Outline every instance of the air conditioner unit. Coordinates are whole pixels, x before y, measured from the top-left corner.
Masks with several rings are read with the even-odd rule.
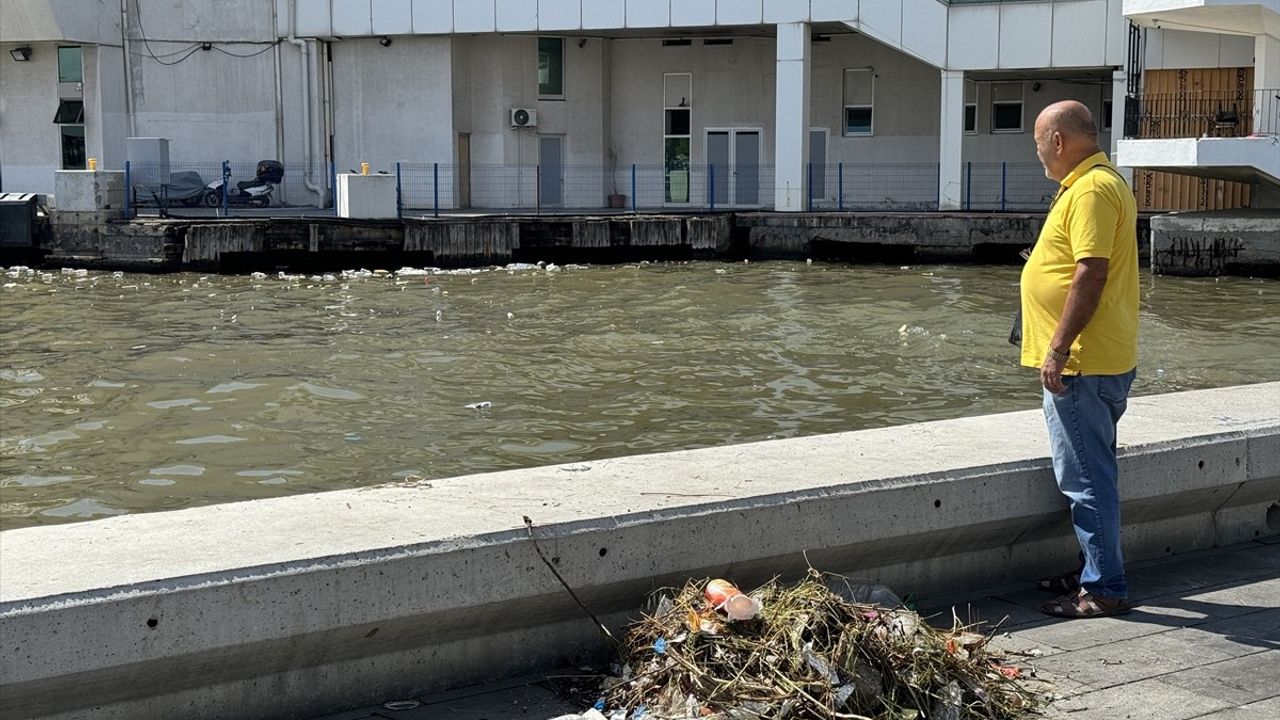
[[[537,113],[535,109],[517,108],[510,109],[510,124],[512,128],[537,127]]]

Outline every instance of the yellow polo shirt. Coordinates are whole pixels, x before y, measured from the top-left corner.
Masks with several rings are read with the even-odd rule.
[[[1064,374],[1108,375],[1125,373],[1136,367],[1139,300],[1138,248],[1136,234],[1136,206],[1133,193],[1101,151],[1081,162],[1065,179],[1021,275],[1022,334],[1021,365],[1038,368],[1042,366],[1051,340],[1061,318],[1078,261],[1085,258],[1108,258],[1108,276],[1097,310],[1072,346]]]

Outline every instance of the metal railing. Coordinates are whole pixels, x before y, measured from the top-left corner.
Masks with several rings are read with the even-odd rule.
[[[1194,91],[1175,93],[1147,94],[1126,98],[1125,137],[1135,139],[1222,137],[1242,137],[1280,134],[1280,89],[1255,89],[1257,90]]]
[[[401,217],[416,217],[463,213],[685,212],[773,210],[776,202],[776,169],[771,163],[746,166],[697,165],[675,168],[654,164],[544,166],[535,164],[499,165],[398,162],[388,167],[371,168],[371,173],[395,176],[395,208]],[[238,186],[255,178],[256,162],[214,162],[126,163],[126,215],[146,214],[185,217],[281,214],[336,215],[333,196],[338,169],[331,164],[316,181],[329,191],[325,209],[316,209],[314,194],[306,187],[302,164],[285,164],[283,176],[266,196],[247,197]],[[926,212],[938,210],[939,164],[935,163],[811,163],[804,167],[805,177],[788,203],[815,212]],[[962,167],[960,209],[980,211],[1043,211],[1057,188],[1036,162],[966,162]]]
[[[962,206],[963,210],[986,211],[1043,211],[1047,209],[1058,188],[1058,183],[1046,177],[1043,166],[1036,162],[1005,162],[981,163],[965,162],[962,180]]]

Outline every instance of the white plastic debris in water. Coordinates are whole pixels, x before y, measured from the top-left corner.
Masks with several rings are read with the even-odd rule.
[[[465,409],[477,410],[481,410],[488,409],[492,407],[492,403],[488,401],[482,401],[480,402],[472,403],[465,405]]]
[[[436,323],[437,322],[441,322],[442,318],[442,312],[441,310],[437,310],[435,316]]]
[[[254,272],[249,276],[254,280],[263,280],[267,278],[267,274],[260,272]]]
[[[515,318],[514,314],[512,312],[508,312],[507,315],[507,319],[510,320],[514,320]]]
[[[554,263],[546,265],[545,269],[547,273],[560,271],[560,267]]]

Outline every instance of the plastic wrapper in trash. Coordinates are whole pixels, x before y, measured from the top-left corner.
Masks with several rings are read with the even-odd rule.
[[[847,602],[862,605],[871,605],[887,608],[898,608],[903,607],[903,602],[891,589],[883,585],[833,577],[832,582],[828,583],[831,590]]]
[[[963,705],[963,693],[957,681],[952,681],[944,687],[942,694],[938,699],[929,715],[930,720],[961,720]]]

